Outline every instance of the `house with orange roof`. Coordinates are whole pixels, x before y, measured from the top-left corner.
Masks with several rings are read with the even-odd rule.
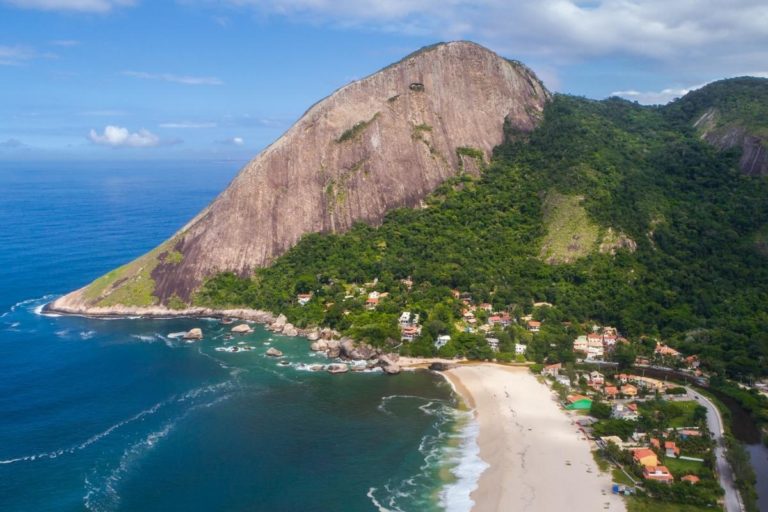
[[[633,451],[633,460],[639,464],[645,467],[656,467],[658,464],[658,457],[654,451],[648,448],[640,448]]]
[[[677,447],[675,442],[671,441],[665,441],[665,455],[668,457],[678,457],[680,453],[679,447]]]
[[[541,323],[540,321],[533,320],[529,320],[527,323],[527,327],[529,331],[535,333],[540,331]]]
[[[663,466],[649,466],[644,468],[643,473],[643,477],[647,480],[651,480],[660,482],[665,483],[671,483],[674,481],[674,477],[672,475],[669,471],[667,467]]]
[[[680,357],[680,352],[664,344],[657,342],[654,352],[655,354],[660,356],[675,357]]]
[[[661,448],[659,439],[655,438],[651,438],[649,441],[652,447],[656,449],[660,449]]]
[[[689,474],[682,477],[680,481],[688,483],[691,485],[695,485],[700,482],[700,478],[695,475]]]
[[[603,391],[607,398],[616,398],[618,394],[619,390],[616,386],[605,386],[604,390]]]
[[[562,363],[555,363],[557,364],[546,365],[542,370],[541,374],[545,376],[549,376],[556,377],[559,373],[562,368]]]
[[[629,384],[625,384],[621,386],[620,391],[622,395],[630,397],[635,397],[638,393],[638,388],[633,385]]]

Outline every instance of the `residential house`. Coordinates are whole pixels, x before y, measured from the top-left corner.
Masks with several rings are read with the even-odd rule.
[[[576,352],[581,352],[586,353],[588,348],[587,336],[581,335],[574,340],[573,345],[573,350]]]
[[[679,447],[677,447],[675,442],[671,441],[665,441],[665,455],[668,457],[678,457],[680,453]]]
[[[685,482],[691,485],[695,485],[700,482],[700,478],[695,475],[690,474],[683,476],[681,479],[682,482]]]
[[[570,387],[571,383],[570,378],[566,375],[557,375],[555,378],[556,382],[566,387]]]
[[[589,373],[589,383],[592,385],[603,385],[605,382],[604,375],[599,372],[595,370]]]
[[[651,480],[660,482],[665,483],[672,483],[675,479],[665,466],[656,466],[650,467],[646,466],[643,471],[643,477],[647,480]]]
[[[562,368],[562,363],[555,363],[557,364],[546,365],[542,370],[541,374],[545,376],[549,376],[556,377],[559,373]]]
[[[638,392],[638,388],[631,384],[625,384],[621,386],[620,390],[621,394],[627,397],[633,397],[637,396]]]
[[[479,307],[480,309],[490,313],[493,311],[492,305],[489,303],[481,303]]]
[[[378,305],[379,301],[378,297],[369,297],[366,301],[365,307],[369,310],[374,310]]]
[[[630,381],[631,376],[627,374],[622,373],[616,375],[615,378],[620,384],[625,384]]]
[[[489,346],[493,352],[498,352],[499,348],[499,339],[495,338],[486,338],[486,341]]]
[[[611,418],[630,421],[634,421],[638,419],[638,415],[637,411],[632,409],[625,404],[620,402],[612,405]]]
[[[309,293],[305,293],[307,294],[298,294],[297,297],[297,301],[299,305],[303,306],[307,304],[311,299],[313,294]]]
[[[512,321],[510,314],[507,312],[503,312],[500,314],[501,320],[501,324],[503,327],[507,327],[511,325]]]
[[[527,323],[527,327],[530,332],[535,333],[539,332],[541,327],[541,322],[533,320],[529,320]]]
[[[502,320],[500,315],[496,314],[497,315],[491,315],[488,319],[488,324],[492,325],[493,326],[502,324]]]
[[[655,348],[654,353],[659,356],[672,357],[676,358],[681,356],[680,352],[666,345],[657,342],[657,344]]]
[[[699,368],[700,364],[700,363],[699,359],[697,355],[692,355],[685,358],[686,367],[689,369],[694,370]]]
[[[421,331],[421,326],[415,325],[409,325],[402,328],[401,331],[401,340],[410,342],[420,335]]]
[[[639,464],[645,467],[656,467],[658,464],[658,458],[655,452],[648,448],[640,448],[633,451],[633,460]]]
[[[601,336],[595,333],[591,333],[587,335],[587,360],[593,360],[601,358],[604,356],[604,348]]]
[[[685,440],[691,437],[700,437],[702,433],[698,430],[692,429],[684,429],[677,432],[680,439]]]
[[[590,410],[592,405],[592,400],[588,397],[582,395],[576,394],[572,394],[567,397],[568,404],[566,407],[567,410]]]
[[[441,348],[447,344],[451,339],[450,335],[439,335],[434,343],[435,348],[439,350]]]
[[[649,442],[652,447],[658,450],[660,450],[661,444],[660,446],[660,442],[658,438],[651,438]]]
[[[650,361],[649,358],[642,356],[636,356],[635,363],[635,365],[642,366],[646,366],[650,365]]]
[[[527,345],[525,344],[516,343],[515,346],[515,354],[518,355],[523,355],[525,354],[527,349]]]
[[[607,398],[612,399],[617,397],[619,392],[618,388],[615,386],[605,386],[603,390],[603,392]]]

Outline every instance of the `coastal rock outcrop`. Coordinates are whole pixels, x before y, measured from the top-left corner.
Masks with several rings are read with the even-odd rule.
[[[383,354],[379,356],[379,363],[381,367],[386,374],[393,375],[401,373],[401,368],[398,363],[399,359],[399,355],[392,353],[388,354]]]
[[[346,373],[349,372],[349,367],[347,364],[339,363],[335,363],[328,365],[326,369],[329,373],[334,374]]]
[[[245,334],[252,333],[253,331],[252,327],[247,324],[241,324],[234,326],[231,330],[232,333],[239,334]]]
[[[281,357],[284,355],[283,352],[273,347],[270,347],[266,352],[267,357],[268,356],[275,357]]]
[[[184,335],[184,339],[189,340],[199,340],[203,339],[203,333],[201,329],[199,328],[194,328],[190,330]]]
[[[377,225],[395,207],[419,207],[423,198],[448,178],[462,172],[477,174],[489,160],[493,148],[504,140],[504,125],[512,132],[529,132],[538,125],[550,94],[530,69],[518,62],[507,60],[487,49],[471,42],[450,42],[424,48],[370,76],[348,84],[312,107],[281,137],[245,166],[225,191],[167,241],[140,258],[53,302],[49,308],[60,312],[101,314],[131,306],[136,314],[171,303],[189,303],[206,278],[226,270],[247,277],[256,268],[266,266],[297,243],[308,232],[336,233],[348,230],[356,221]]]

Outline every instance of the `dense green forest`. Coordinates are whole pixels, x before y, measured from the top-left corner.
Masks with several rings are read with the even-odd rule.
[[[748,113],[756,97],[763,107],[768,104],[768,80],[737,79],[716,83],[665,107],[646,107],[615,98],[597,101],[557,94],[545,110],[541,125],[530,135],[509,131],[480,178],[459,174],[442,185],[426,200],[427,208],[394,210],[378,228],[359,224],[346,234],[310,234],[268,268],[257,270],[251,279],[223,273],[207,281],[194,302],[216,307],[240,305],[283,312],[297,325],[329,325],[362,340],[380,344],[399,337],[397,318],[403,309],[420,313],[424,327],[420,338],[400,350],[425,355],[435,352],[432,343],[438,334],[452,333],[454,338],[440,353],[487,357],[487,346],[477,335],[455,332],[455,320],[461,317],[461,304],[451,293],[452,288],[470,293],[475,302],[490,302],[496,310],[519,316],[532,310],[534,301],[547,301],[555,306],[534,312],[545,320],[541,333],[533,339],[520,328],[499,332],[503,356],[516,338],[529,341],[528,357],[538,361],[571,359],[573,334],[590,321],[618,327],[639,349],[659,338],[689,354],[699,354],[704,365],[714,372],[736,378],[768,374],[768,266],[756,243],[768,228],[768,180],[741,176],[737,170],[738,152],[719,152],[699,139],[689,121],[709,106],[729,104],[728,115],[741,112],[740,100]],[[540,251],[549,228],[545,208],[548,197],[579,198],[568,203],[584,210],[599,239],[589,245],[587,254],[561,264],[546,263]],[[376,279],[376,290],[390,293],[373,312],[364,307],[365,297],[350,290]],[[600,251],[600,245],[619,235],[635,243]],[[306,306],[297,305],[296,293],[313,292],[313,298]],[[410,276],[412,288],[401,282]]]

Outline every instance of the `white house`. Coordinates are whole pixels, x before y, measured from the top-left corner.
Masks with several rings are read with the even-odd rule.
[[[447,344],[451,339],[450,335],[439,335],[434,343],[435,348],[439,350],[441,348]]]
[[[499,339],[495,338],[486,338],[486,341],[492,351],[497,352],[498,352],[499,346]]]
[[[527,349],[527,345],[518,343],[516,343],[515,346],[515,354],[518,355],[523,355],[525,354]]]

